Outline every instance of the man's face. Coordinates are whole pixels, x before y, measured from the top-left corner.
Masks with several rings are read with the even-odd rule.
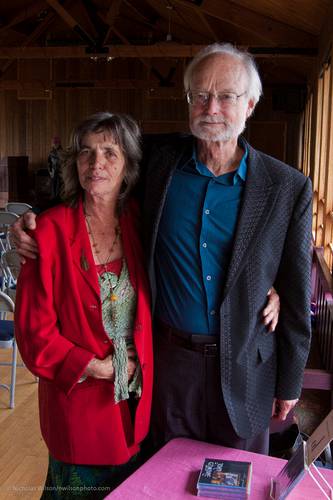
[[[202,140],[215,142],[220,141],[224,142],[237,139],[245,127],[246,120],[253,110],[254,102],[248,98],[248,77],[242,63],[232,56],[215,54],[206,58],[195,67],[192,77],[191,86],[191,90],[194,94],[199,91],[212,93],[206,104],[198,103],[190,104],[189,109],[190,128],[194,136]],[[216,95],[218,94],[223,97],[222,93],[235,95],[233,103],[223,99],[217,100]]]

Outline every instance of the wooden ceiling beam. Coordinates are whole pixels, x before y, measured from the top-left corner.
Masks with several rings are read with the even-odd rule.
[[[42,1],[36,2],[28,7],[20,9],[20,13],[11,19],[7,24],[3,25],[0,29],[0,33],[21,23],[27,20],[36,17],[44,8],[45,10],[45,2],[44,0]]]
[[[103,44],[104,45],[106,44],[111,33],[114,27],[116,19],[117,19],[122,1],[123,0],[113,0],[106,15],[105,20],[103,18],[103,20],[109,27],[104,37]]]
[[[130,41],[118,30],[114,27],[113,26],[112,30],[121,41],[128,47],[133,47],[130,43]],[[145,60],[144,58],[138,56],[138,57],[141,62],[146,68],[150,69],[150,63]]]
[[[215,40],[217,43],[220,39],[221,41],[221,37],[222,36],[218,37],[215,31],[207,19],[205,15],[201,10],[202,9],[197,9],[196,12],[200,19],[203,24],[204,24],[211,35],[213,40]]]
[[[96,11],[96,7],[92,0],[85,0],[81,3],[77,2],[75,6],[76,10],[75,12],[76,18],[79,14],[80,18],[80,22],[81,26],[85,28],[87,32],[91,34],[94,39],[101,38],[99,34],[103,27],[98,16]]]
[[[127,0],[123,0],[124,4],[126,4],[135,14],[137,16],[142,20],[140,21],[146,23],[144,24],[152,25],[152,24],[151,20],[147,17],[134,6]]]
[[[61,59],[80,58],[82,59],[94,57],[137,58],[190,58],[206,45],[185,45],[169,42],[152,45],[112,45],[105,47],[107,52],[96,53],[92,54],[87,47],[81,46],[41,47],[34,46],[26,47],[0,47],[0,59],[41,59],[46,58]],[[265,47],[248,47],[247,45],[246,49],[257,57],[262,58],[283,58],[306,57],[313,58],[317,56],[317,50],[294,47],[273,47],[269,48]]]
[[[28,45],[38,39],[40,35],[44,32],[53,20],[55,16],[54,12],[49,12],[42,22],[38,25],[36,29],[25,39],[21,47],[21,50],[25,50]],[[14,61],[11,59],[7,60],[0,70],[0,74],[1,76],[10,68]]]
[[[46,0],[47,4],[51,6],[54,10],[64,21],[82,40],[92,46],[96,45],[96,41],[87,33],[73,17],[57,0]]]
[[[106,18],[106,23],[111,27],[114,25],[117,18],[119,14],[120,7],[122,3],[123,0],[112,0],[112,2],[107,13]]]
[[[27,81],[21,80],[0,80],[0,90],[20,90],[24,89],[37,90],[56,90],[54,89],[97,88],[124,89],[129,90],[146,90],[152,93],[157,89],[155,80],[122,79],[102,80],[92,80],[88,79],[84,80],[59,80],[55,81],[45,80],[25,80]]]
[[[298,46],[312,47],[317,46],[317,37],[302,30],[293,28],[286,24],[258,14],[251,10],[244,7],[240,7],[227,0],[203,0],[200,7],[185,0],[173,0],[174,3],[194,10],[203,12],[208,15],[235,26],[259,37],[264,41],[273,45],[285,45]]]
[[[146,99],[171,99],[184,100],[184,92],[181,87],[175,88],[164,88],[156,87],[156,82],[145,80],[136,80],[120,79],[118,80],[78,81],[53,82],[51,81],[28,81],[8,80],[0,81],[0,91],[15,91],[29,94],[38,92],[42,96],[58,90],[62,90],[93,89],[104,89],[136,91],[145,91]]]

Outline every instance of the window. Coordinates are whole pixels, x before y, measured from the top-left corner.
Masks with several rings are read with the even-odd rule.
[[[330,57],[323,67],[319,77],[316,92],[310,94],[307,103],[303,119],[304,128],[303,138],[302,170],[305,175],[312,177],[314,193],[313,198],[313,237],[315,245],[323,247],[325,259],[331,271],[333,266],[333,71]],[[312,128],[315,123],[315,129]]]

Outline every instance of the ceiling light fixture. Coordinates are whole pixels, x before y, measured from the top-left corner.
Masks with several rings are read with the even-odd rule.
[[[173,6],[169,4],[165,7],[168,9],[168,32],[166,36],[166,40],[167,42],[171,42],[172,41],[171,26],[171,11],[173,10]]]

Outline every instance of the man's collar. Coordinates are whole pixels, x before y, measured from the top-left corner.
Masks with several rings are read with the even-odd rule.
[[[232,174],[233,180],[234,185],[240,183],[238,182],[244,183],[246,180],[247,170],[247,166],[248,150],[247,145],[243,143],[241,146],[244,151],[244,153],[242,157],[238,167],[235,171],[228,173],[229,175]],[[215,177],[213,173],[207,168],[207,166],[200,161],[197,156],[196,144],[194,141],[193,145],[192,154],[191,160],[195,167],[195,168],[200,174],[215,178],[218,181],[220,177],[222,179],[225,174]]]

